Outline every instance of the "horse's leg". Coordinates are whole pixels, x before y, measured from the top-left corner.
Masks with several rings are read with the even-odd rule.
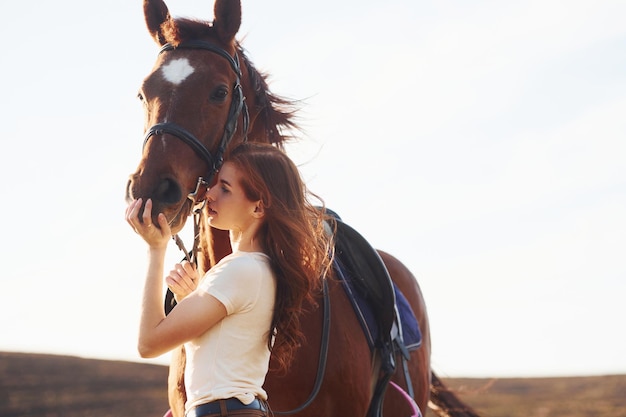
[[[181,347],[172,351],[168,379],[168,398],[173,417],[184,417],[186,395],[184,381],[184,370],[186,357],[184,347]]]
[[[413,387],[415,400],[422,413],[425,413],[430,396],[431,374],[430,363],[431,345],[428,315],[424,299],[418,283],[414,276],[407,267],[394,257],[387,253],[378,251],[385,264],[393,281],[409,302],[418,321],[422,335],[422,343],[419,348],[411,352],[408,364],[409,372]],[[407,401],[403,399],[401,395],[390,386],[385,397],[384,410],[384,415],[390,416],[411,415],[411,408]],[[400,355],[396,362],[397,369],[391,380],[404,389],[407,387]]]

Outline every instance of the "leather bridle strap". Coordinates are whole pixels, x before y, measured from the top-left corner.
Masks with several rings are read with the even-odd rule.
[[[215,163],[213,156],[203,144],[192,134],[177,124],[171,123],[159,123],[152,126],[146,133],[144,140],[144,147],[150,137],[165,134],[169,134],[176,137],[184,142],[189,146],[207,163],[210,168],[214,167]]]
[[[237,74],[238,78],[242,77],[238,58],[234,58],[222,48],[208,42],[200,40],[187,40],[189,41],[182,42],[175,46],[169,43],[164,44],[160,49],[159,54],[168,51],[179,49],[203,49],[218,54],[227,60],[230,64],[233,71]]]

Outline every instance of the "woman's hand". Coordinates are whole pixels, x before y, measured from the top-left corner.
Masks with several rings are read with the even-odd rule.
[[[197,288],[199,280],[199,275],[195,267],[189,261],[183,261],[183,262],[176,264],[166,277],[165,282],[174,295],[177,302],[179,302]]]
[[[146,242],[152,249],[163,249],[167,247],[168,242],[171,237],[171,230],[163,213],[158,214],[157,219],[159,228],[152,224],[151,212],[152,210],[152,199],[146,201],[142,216],[139,215],[142,205],[142,199],[140,198],[130,203],[126,210],[126,220],[130,225]]]

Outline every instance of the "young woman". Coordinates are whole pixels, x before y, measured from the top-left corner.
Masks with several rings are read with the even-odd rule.
[[[194,267],[187,262],[179,264],[167,275],[166,282],[178,300],[176,307],[166,317],[163,310],[164,255],[172,233],[162,212],[157,216],[158,226],[151,224],[152,204],[149,199],[141,216],[142,199],[131,202],[126,211],[126,220],[149,245],[148,266],[141,313],[138,347],[141,357],[156,357],[184,344],[186,352],[185,384],[187,392],[186,416],[267,416],[268,410],[266,405],[267,395],[262,387],[269,365],[270,352],[282,367],[286,369],[301,340],[299,313],[302,303],[320,284],[320,279],[330,268],[331,240],[324,228],[325,215],[308,201],[310,196],[294,163],[279,149],[270,145],[245,143],[234,149],[218,174],[217,183],[206,192],[210,226],[229,231],[233,253],[224,258],[200,279]]]

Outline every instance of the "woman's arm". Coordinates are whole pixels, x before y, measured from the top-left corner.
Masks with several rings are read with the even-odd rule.
[[[162,290],[161,295],[158,299],[158,303],[154,304],[150,301],[150,310],[157,308],[162,315],[162,319],[142,315],[138,348],[140,355],[145,358],[157,357],[178,347],[184,343],[199,336],[218,323],[227,315],[225,306],[213,296],[202,292],[194,292],[185,298],[165,317],[161,303],[162,299]]]
[[[128,222],[134,229],[148,244],[148,265],[142,303],[138,344],[138,351],[142,357],[155,357],[165,353],[200,335],[217,323],[226,316],[226,309],[222,303],[209,294],[193,292],[183,300],[166,317],[162,306],[164,261],[168,242],[171,236],[171,231],[165,217],[162,213],[157,216],[159,227],[155,227],[151,223],[152,201],[147,199],[141,221],[139,214],[142,200],[138,199],[129,205],[126,211],[126,218]]]

